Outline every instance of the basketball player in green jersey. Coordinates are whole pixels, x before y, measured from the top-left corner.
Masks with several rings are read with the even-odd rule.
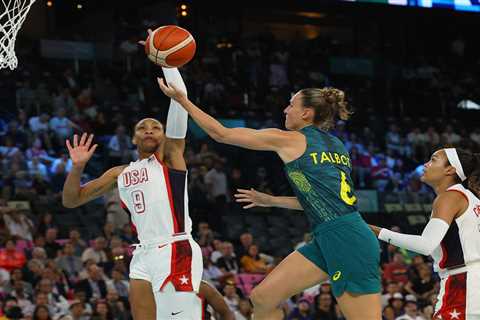
[[[253,202],[249,206],[262,205],[270,205],[284,208],[304,210],[310,221],[315,240],[302,248],[290,254],[252,291],[250,298],[254,308],[254,320],[275,319],[282,319],[283,315],[277,307],[288,298],[316,284],[330,279],[334,294],[344,315],[349,320],[381,320],[379,260],[379,243],[357,211],[355,204],[356,200],[350,175],[351,163],[348,152],[342,142],[328,132],[338,118],[347,120],[350,116],[343,92],[335,88],[311,89],[304,89],[295,94],[284,111],[286,118],[285,125],[288,130],[270,129],[257,130],[245,128],[227,128],[189,101],[184,93],[171,84],[165,85],[163,79],[159,79],[160,88],[168,96],[178,101],[202,129],[217,142],[234,145],[254,150],[275,151],[285,164],[285,170],[296,197],[272,197],[270,202],[256,202],[258,194],[244,192],[237,196],[247,202]]]

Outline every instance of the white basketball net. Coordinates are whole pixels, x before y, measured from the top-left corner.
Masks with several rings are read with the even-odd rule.
[[[16,68],[18,62],[15,53],[15,42],[17,34],[21,27],[31,6],[36,0],[0,0],[0,69],[8,67],[12,70]]]

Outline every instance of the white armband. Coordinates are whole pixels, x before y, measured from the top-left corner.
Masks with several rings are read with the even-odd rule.
[[[438,218],[432,218],[425,227],[421,235],[411,235],[394,232],[387,229],[382,228],[378,237],[381,240],[402,248],[425,255],[430,255],[436,247],[438,247],[447,232],[449,228],[449,224],[443,220]]]
[[[178,102],[173,99],[171,99],[170,105],[167,118],[166,131],[166,136],[170,138],[179,139],[185,138],[188,126],[188,114]],[[186,93],[187,93],[186,87],[184,83],[181,75],[177,68],[162,68],[165,78],[167,83],[172,83],[178,88]]]

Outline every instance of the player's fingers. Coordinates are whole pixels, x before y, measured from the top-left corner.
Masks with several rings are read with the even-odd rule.
[[[75,134],[73,140],[73,146],[74,148],[78,146],[78,138],[77,134]]]
[[[89,148],[93,140],[94,136],[93,134],[90,134],[87,141],[86,142],[85,146],[88,148]]]
[[[86,132],[85,134],[84,132],[81,136],[80,142],[79,145],[81,146],[85,145],[86,140],[87,136]]]
[[[72,150],[72,147],[69,140],[70,139],[66,139],[66,145],[69,152],[73,151]]]
[[[98,144],[93,145],[95,146],[91,146],[93,147],[89,150],[89,154],[92,155],[95,151],[98,146]]]
[[[247,199],[247,200],[251,201],[252,197],[248,195],[238,195],[240,196],[235,196],[235,200],[243,200]]]
[[[171,90],[171,83],[167,83],[164,78],[157,78],[157,80],[161,86],[163,86],[165,89],[170,90]]]
[[[243,209],[247,209],[257,206],[253,203],[249,205],[243,207]]]
[[[162,91],[163,91],[165,95],[169,96],[173,94],[173,90],[166,85],[164,80],[165,79],[162,78],[158,79],[158,82]]]
[[[239,198],[234,200],[239,203],[249,202],[253,202],[251,199],[247,198]]]
[[[141,40],[137,42],[139,43],[137,44],[144,45],[145,45],[146,42],[142,40]]]
[[[169,82],[168,85],[174,92],[184,92],[182,91],[173,83]]]
[[[157,77],[157,81],[161,89],[164,90],[165,86],[166,88],[163,78]]]
[[[251,192],[250,190],[242,189],[237,189],[238,192],[242,194],[250,194]]]
[[[249,196],[247,194],[243,193],[237,193],[233,195],[236,197],[244,197]]]

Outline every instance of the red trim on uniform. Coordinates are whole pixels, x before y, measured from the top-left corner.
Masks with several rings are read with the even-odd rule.
[[[127,212],[130,218],[130,226],[133,233],[137,235],[138,234],[136,226],[133,222],[131,214],[126,204],[120,199],[120,204],[123,210]]]
[[[176,274],[176,267],[177,251],[177,247],[175,243],[172,243],[172,251],[171,268],[170,275],[169,275],[171,278]],[[174,279],[170,279],[172,280]]]
[[[171,262],[170,273],[167,277],[162,284],[160,288],[160,291],[162,291],[165,286],[168,282],[172,281],[172,275],[174,274],[175,268],[176,251],[175,247],[175,243],[171,243],[172,250],[170,264]]]
[[[444,295],[442,299],[442,303],[441,307],[434,316],[434,319],[451,319],[466,320],[466,282],[468,274],[465,272],[460,274],[449,276],[445,284],[445,291]],[[452,314],[456,314],[456,317],[452,317]]]
[[[467,202],[468,204],[469,202],[469,200],[466,194],[463,192],[459,190],[455,189],[450,189],[446,191],[452,191],[460,193],[465,199]]]
[[[174,205],[171,186],[169,176],[168,169],[166,165],[162,162],[157,154],[158,153],[154,153],[156,159],[160,164],[163,170],[164,176],[166,183],[167,190],[169,201],[174,230],[173,229],[173,234],[175,234],[179,232],[178,222],[176,218]]]
[[[445,285],[445,291],[444,295],[442,299],[442,308],[438,311],[440,312],[443,308],[443,310],[446,309],[448,299],[447,301],[447,299],[450,293],[450,288],[451,278],[449,277],[446,282]]]
[[[160,158],[158,154],[156,153],[154,153],[154,155],[157,161],[163,166],[165,166],[165,165],[161,159]]]
[[[182,240],[180,241],[174,242],[171,244],[172,248],[171,265],[171,270],[169,275],[164,281],[160,289],[161,291],[169,281],[171,282],[175,288],[176,291],[180,291],[189,292],[193,291],[192,276],[192,248],[190,244],[189,240]]]
[[[448,256],[448,252],[444,243],[442,239],[441,246],[442,254],[442,258],[440,262],[439,263],[439,267],[443,269],[445,268],[445,265],[447,261]]]
[[[136,235],[138,235],[138,232],[135,224],[131,221],[130,220],[130,225],[132,232]]]
[[[201,309],[202,315],[201,319],[204,320],[205,320],[205,315],[206,303],[205,298],[199,295],[198,295],[201,300],[202,304],[201,302]]]
[[[166,166],[162,166],[165,179],[167,187],[167,191],[169,200],[174,229],[173,232],[174,234],[179,233],[179,229],[178,222],[176,217],[174,203],[173,201],[172,190],[169,177],[168,169]]]

